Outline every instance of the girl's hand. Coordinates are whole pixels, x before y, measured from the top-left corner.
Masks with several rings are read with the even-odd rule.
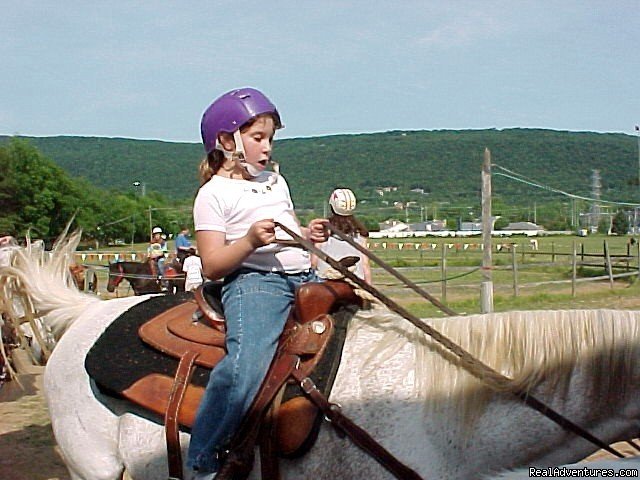
[[[246,236],[254,249],[272,243],[275,239],[275,225],[273,219],[263,219],[252,224],[247,233]]]
[[[329,220],[325,219],[314,219],[309,222],[308,228],[308,239],[315,243],[319,243],[327,241],[329,236],[329,229],[328,231]]]

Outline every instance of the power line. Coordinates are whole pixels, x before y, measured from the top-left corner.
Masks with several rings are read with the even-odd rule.
[[[134,214],[117,220],[100,225],[97,227],[104,227],[120,223],[127,220],[131,219],[135,217],[135,214]]]
[[[538,188],[562,195],[570,198],[583,200],[593,202],[603,203],[615,205],[620,205],[638,207],[640,204],[636,203],[613,201],[604,200],[596,198],[587,197],[570,193],[541,183],[527,178],[523,175],[496,164],[491,165],[508,173],[493,172],[494,175],[501,176]]]

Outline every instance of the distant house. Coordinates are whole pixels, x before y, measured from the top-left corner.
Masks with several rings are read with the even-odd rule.
[[[482,231],[482,222],[472,222],[464,221],[460,223],[460,231]]]
[[[384,196],[384,193],[388,193],[397,191],[399,187],[395,186],[387,186],[385,187],[380,187],[375,189],[376,193],[381,196]]]
[[[409,225],[409,229],[414,232],[436,232],[446,230],[447,227],[446,220],[433,220],[423,222],[413,223]]]
[[[410,226],[405,223],[397,220],[390,219],[383,222],[379,223],[380,232],[394,233],[408,231]]]
[[[544,228],[534,223],[530,222],[512,222],[507,225],[503,230],[514,231],[514,230],[521,231],[537,231],[544,230]]]

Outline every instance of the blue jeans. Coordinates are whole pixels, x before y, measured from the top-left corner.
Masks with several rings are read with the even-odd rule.
[[[226,344],[227,354],[213,370],[197,412],[192,431],[187,463],[189,467],[201,473],[216,472],[219,466],[219,455],[228,445],[250,406],[267,372],[275,353],[278,341],[293,302],[296,288],[305,282],[315,280],[315,274],[307,273],[293,275],[271,272],[263,272],[241,269],[226,278],[222,291],[222,298],[226,323]]]
[[[157,263],[159,272],[160,275],[164,276],[165,270],[165,257],[161,257],[157,259]]]

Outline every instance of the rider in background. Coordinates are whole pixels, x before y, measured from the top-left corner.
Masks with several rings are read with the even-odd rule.
[[[188,254],[192,246],[191,242],[188,237],[190,232],[189,228],[181,226],[179,234],[176,236],[175,241],[176,255],[179,262],[182,263]]]
[[[147,249],[147,256],[157,263],[159,273],[162,277],[165,272],[165,258],[168,251],[167,243],[163,236],[163,229],[157,226],[153,228],[150,243]]]
[[[338,188],[333,191],[329,199],[332,214],[329,219],[330,225],[344,233],[361,246],[365,247],[369,234],[368,230],[353,214],[356,207],[356,197],[350,189]],[[343,240],[332,234],[326,242],[317,246],[330,257],[336,260],[351,256],[357,256],[359,259],[355,266],[354,274],[370,285],[372,281],[369,258]],[[328,273],[331,268],[327,263],[319,259],[314,254],[312,262],[317,268],[318,277],[328,278]]]
[[[206,156],[200,165],[201,185],[194,204],[194,220],[198,250],[202,259],[204,275],[213,281],[224,278],[222,296],[226,325],[226,355],[212,372],[196,416],[192,432],[187,463],[196,473],[196,479],[211,479],[224,460],[225,451],[251,404],[274,356],[279,338],[294,300],[295,289],[303,283],[316,278],[311,270],[310,255],[304,250],[288,245],[278,244],[276,240],[292,240],[274,224],[278,222],[310,240],[318,243],[326,240],[325,219],[313,219],[307,228],[301,227],[295,215],[287,182],[278,173],[266,171],[270,161],[274,134],[282,125],[278,111],[265,95],[253,88],[243,88],[223,94],[205,110],[201,123],[201,130]]]

